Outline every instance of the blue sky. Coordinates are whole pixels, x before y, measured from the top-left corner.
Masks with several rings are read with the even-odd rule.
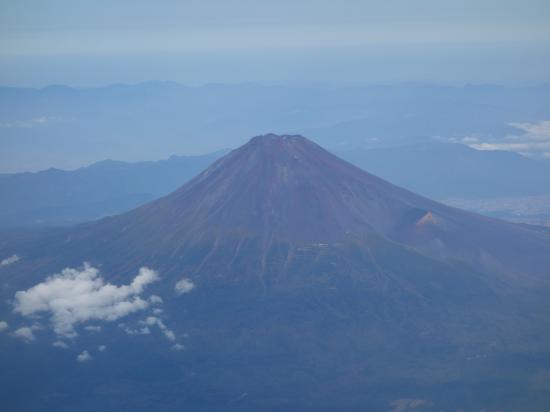
[[[480,82],[550,82],[550,3],[546,0],[509,1],[440,1],[428,0],[406,1],[348,1],[340,2],[320,0],[268,1],[255,0],[207,1],[30,1],[1,1],[0,26],[0,85],[39,86],[55,83],[89,86],[110,83],[155,80],[174,80],[189,84],[254,81],[271,83],[428,81],[457,83]]]

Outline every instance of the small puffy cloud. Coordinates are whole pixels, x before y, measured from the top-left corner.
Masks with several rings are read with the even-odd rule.
[[[184,350],[184,345],[177,343],[172,346],[173,351],[174,350],[179,351]]]
[[[140,297],[146,286],[159,279],[157,272],[145,267],[141,268],[138,274],[130,284],[118,286],[106,283],[97,269],[86,263],[81,269],[68,268],[25,291],[20,291],[15,294],[14,305],[14,311],[24,316],[34,316],[41,313],[46,313],[50,315],[50,320],[55,332],[59,335],[65,337],[76,337],[75,325],[89,321],[114,321],[133,313],[144,310],[150,306],[149,300]]]
[[[8,329],[9,326],[7,322],[5,321],[0,321],[0,332],[2,332]]]
[[[132,328],[124,326],[121,326],[125,333],[129,335],[149,335],[151,332],[149,328],[150,327]]]
[[[153,316],[149,316],[144,320],[140,321],[140,323],[148,326],[152,326],[156,325],[162,332],[168,340],[173,341],[177,340],[176,339],[175,333],[173,331],[166,327],[162,320],[157,317]]]
[[[56,340],[58,341],[53,342],[52,346],[63,349],[68,349],[69,346],[64,342],[60,340]]]
[[[98,351],[100,352],[104,352],[107,348],[107,346],[105,345],[99,345],[98,347]]]
[[[87,350],[83,350],[76,358],[76,360],[79,362],[86,362],[91,360],[92,358],[88,351]]]
[[[156,295],[151,295],[148,300],[149,300],[150,303],[154,305],[162,304],[163,302],[162,298],[160,296]]]
[[[14,254],[14,255],[7,257],[0,261],[0,267],[9,265],[14,263],[20,260],[20,258],[19,256]]]
[[[184,278],[180,280],[175,284],[175,289],[176,293],[181,295],[182,294],[189,293],[195,286],[191,279],[185,278]]]
[[[18,329],[13,332],[12,335],[17,338],[21,339],[27,342],[30,342],[35,340],[35,336],[33,332],[33,328],[25,326]]]
[[[159,308],[156,308],[152,310],[153,314],[158,315],[162,314],[163,313],[163,309]]]
[[[159,318],[152,316],[150,316],[145,319],[141,321],[140,322],[140,323],[145,324],[149,326],[153,326],[163,322]]]
[[[86,326],[85,325],[84,330],[91,332],[99,332],[103,329],[102,328],[101,326],[93,325],[89,325],[91,326]]]
[[[175,333],[172,330],[168,329],[163,329],[162,331],[167,339],[171,341],[175,341],[176,339]]]
[[[422,410],[428,407],[433,406],[433,402],[429,400],[417,399],[399,399],[394,401],[389,404],[392,408],[390,412],[403,412],[417,410]]]
[[[463,143],[478,150],[499,150],[516,152],[527,156],[538,157],[545,157],[545,154],[550,151],[550,120],[546,120],[536,123],[510,123],[509,125],[518,130],[518,134],[511,134],[499,139],[480,139],[470,142],[463,139]]]

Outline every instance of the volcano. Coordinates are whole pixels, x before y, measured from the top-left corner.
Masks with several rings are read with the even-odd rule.
[[[124,214],[38,236],[24,236],[2,243],[0,250],[6,256],[17,254],[22,260],[1,270],[8,287],[1,292],[8,297],[39,282],[47,274],[88,262],[101,268],[109,282],[125,283],[142,265],[156,269],[163,279],[154,289],[166,302],[166,311],[177,328],[190,336],[187,348],[181,355],[161,354],[181,369],[171,371],[165,391],[169,396],[167,411],[188,403],[196,410],[350,410],[408,410],[411,404],[429,408],[499,408],[511,399],[501,396],[503,387],[514,386],[531,409],[549,400],[547,395],[526,396],[541,370],[531,368],[533,362],[550,362],[550,299],[550,233],[544,229],[510,223],[451,208],[395,186],[340,159],[302,136],[260,135],[219,160],[175,192]],[[115,384],[122,389],[98,407],[121,404],[116,401],[140,393],[131,409],[137,410],[159,394],[145,394],[131,372]],[[196,286],[186,299],[173,295],[174,284],[183,277]],[[142,354],[127,363],[144,362]]]
[[[334,258],[346,260],[347,265],[355,266],[352,258],[344,258],[351,249],[358,251],[360,273],[366,258],[374,268],[379,259],[370,249],[379,247],[421,259],[431,258],[449,266],[458,263],[470,265],[473,270],[511,278],[520,276],[522,281],[549,281],[548,270],[550,260],[549,237],[547,232],[486,217],[445,206],[395,186],[338,158],[302,136],[280,136],[269,134],[257,137],[213,164],[194,179],[173,193],[125,214],[84,225],[50,240],[36,257],[49,256],[54,264],[60,260],[76,264],[84,260],[108,264],[116,273],[146,264],[159,268],[166,274],[185,275],[197,281],[235,281],[239,278],[271,283],[287,280],[295,266]],[[332,265],[342,278],[350,273],[337,264]],[[299,281],[304,275],[302,267],[294,280]]]

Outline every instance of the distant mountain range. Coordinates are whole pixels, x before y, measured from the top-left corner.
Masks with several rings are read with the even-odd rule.
[[[166,160],[131,163],[107,160],[72,171],[50,169],[36,173],[0,174],[0,226],[35,226],[68,225],[84,221],[97,219],[104,216],[121,213],[168,193],[203,170],[211,163],[226,152],[223,151],[201,156],[173,156]]]
[[[1,239],[0,254],[3,258],[0,316],[9,335],[0,338],[0,386],[4,403],[10,410],[113,410],[271,411],[388,411],[422,405],[424,411],[457,410],[543,410],[550,400],[545,381],[550,363],[550,299],[550,232],[486,217],[450,207],[397,187],[337,157],[300,135],[260,135],[219,159],[174,192],[128,212],[70,228],[40,231]],[[37,381],[24,392],[11,390]]]
[[[360,167],[396,184],[429,197],[440,199],[455,197],[474,199],[550,194],[550,161],[534,160],[515,153],[502,151],[476,150],[462,144],[456,144],[432,142],[422,144],[387,148],[342,150],[334,152],[338,155]]]
[[[54,166],[64,169],[72,169],[107,158],[129,161],[166,158],[175,153],[206,153],[243,144],[247,137],[270,131],[282,133],[300,133],[332,150],[360,147],[367,148],[409,145],[430,141],[435,137],[443,139],[459,139],[473,136],[482,139],[500,139],[519,131],[508,125],[513,122],[536,123],[550,118],[550,85],[516,86],[469,85],[459,87],[417,83],[413,84],[336,86],[332,85],[304,86],[291,86],[248,84],[212,84],[199,87],[190,87],[171,82],[149,82],[132,85],[116,85],[94,88],[73,88],[60,85],[37,89],[0,87],[0,136],[2,143],[0,154],[0,172],[39,170]]]
[[[168,160],[132,163],[108,160],[72,171],[51,169],[36,173],[5,174],[0,176],[0,227],[68,225],[124,212],[153,199],[167,194],[196,175],[228,151],[222,151],[202,156],[172,156]],[[415,145],[373,149],[335,150],[336,154],[356,165],[391,182],[426,196],[442,200],[448,199],[487,200],[494,198],[545,195],[550,194],[550,162],[530,159],[514,153],[498,151],[480,151],[458,144],[432,142]],[[545,215],[544,209],[539,209],[540,214]],[[514,217],[501,213],[501,217]]]

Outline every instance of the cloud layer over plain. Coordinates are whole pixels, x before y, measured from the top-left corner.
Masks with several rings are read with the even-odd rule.
[[[502,139],[496,140],[479,141],[479,139],[474,139],[470,142],[466,140],[462,141],[471,147],[480,150],[500,150],[516,152],[524,155],[538,157],[550,157],[550,120],[544,120],[537,123],[510,123],[510,125],[520,131],[520,134],[510,134]]]

